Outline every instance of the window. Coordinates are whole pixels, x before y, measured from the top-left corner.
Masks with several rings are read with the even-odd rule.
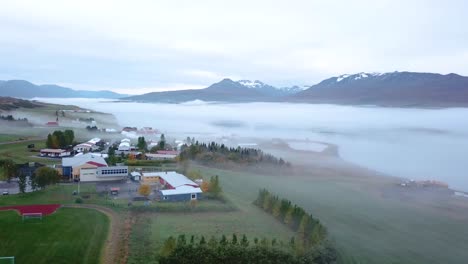
[[[166,196],[164,196],[163,199],[166,200],[169,198]]]
[[[195,200],[196,198],[196,194],[191,194],[191,200]]]

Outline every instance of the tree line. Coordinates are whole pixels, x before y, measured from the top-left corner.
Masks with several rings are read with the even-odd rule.
[[[0,115],[0,120],[11,121],[15,121],[28,122],[28,119],[26,118],[14,118],[13,115],[9,115],[3,116],[5,115]]]
[[[63,131],[57,130],[51,134],[49,133],[47,137],[46,144],[47,148],[57,149],[60,148],[68,148],[74,144],[75,135],[73,130],[67,130]]]
[[[27,185],[29,184],[33,191],[37,189],[43,189],[47,186],[57,184],[60,180],[60,175],[55,169],[47,167],[41,167],[36,169],[31,177],[28,179],[26,175],[22,173],[20,169],[20,165],[16,164],[10,159],[2,159],[0,162],[0,167],[3,171],[3,175],[9,183],[12,178],[18,177],[18,185],[20,193],[25,193]]]
[[[292,165],[282,159],[266,153],[258,149],[250,148],[243,148],[239,147],[235,148],[212,142],[208,144],[196,141],[195,144],[187,145],[183,145],[179,157],[179,161],[191,160],[210,165],[218,163],[232,162],[237,164],[254,165],[267,164],[282,167],[289,167]]]
[[[336,255],[327,238],[327,228],[321,224],[319,220],[315,218],[310,214],[307,213],[303,208],[298,206],[287,199],[281,199],[277,196],[272,194],[266,189],[261,189],[258,194],[257,198],[254,202],[255,205],[261,208],[266,212],[271,214],[278,220],[286,225],[296,232],[297,244],[297,250],[300,252],[305,253],[319,246],[324,246],[330,251],[329,255]]]
[[[275,239],[269,240],[265,238],[260,239],[255,238],[251,241],[244,234],[240,239],[234,233],[230,240],[223,234],[219,240],[213,236],[206,240],[204,236],[199,237],[191,236],[189,240],[185,235],[179,235],[177,239],[171,236],[165,242],[160,250],[158,258],[160,264],[171,263],[222,263],[226,264],[233,263],[293,263],[302,264],[315,263],[319,264],[326,263],[335,263],[334,259],[324,255],[319,249],[306,255],[297,255],[295,252],[295,246],[293,238],[289,243],[284,243]]]

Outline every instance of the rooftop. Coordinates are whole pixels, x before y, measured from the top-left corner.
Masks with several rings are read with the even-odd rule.
[[[174,188],[177,189],[183,186],[184,187],[189,187],[193,189],[194,188],[199,186],[194,182],[189,179],[185,176],[174,171],[170,171],[168,172],[143,172],[143,177],[153,177],[158,176],[164,180],[167,183]]]
[[[41,149],[40,152],[43,153],[41,152],[54,153],[61,153],[66,152],[66,150],[60,149]]]
[[[95,156],[89,153],[86,154],[77,156],[69,158],[63,158],[62,161],[62,166],[65,167],[71,167],[83,165],[84,163],[94,162],[90,164],[99,164],[103,166],[107,166],[107,164],[103,157],[97,156]]]

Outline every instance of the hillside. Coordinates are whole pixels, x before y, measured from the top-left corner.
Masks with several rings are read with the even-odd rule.
[[[4,97],[0,96],[0,113],[2,111],[1,110],[8,111],[20,108],[33,108],[40,107],[44,106],[44,104],[36,102],[25,100],[9,97]]]
[[[63,87],[56,85],[36,85],[27,81],[21,80],[10,80],[8,81],[0,81],[0,94],[3,96],[22,98],[47,97],[60,98],[107,98],[114,99],[123,97],[127,95],[120,94],[109,91],[96,91],[74,90],[69,88]]]
[[[285,101],[313,103],[350,104],[370,105],[393,106],[413,106],[436,107],[468,106],[468,77],[461,76],[456,74],[449,74],[445,75],[429,73],[401,72],[394,72],[390,73],[368,73],[348,74],[330,78],[310,87],[309,89],[286,98]]]
[[[258,81],[241,80],[236,82],[230,79],[223,79],[223,80],[206,88],[197,90],[187,90],[160,92],[154,92],[136,96],[127,97],[128,100],[148,102],[163,102],[176,103],[196,100],[211,101],[236,102],[274,101],[283,96],[293,94],[302,89],[298,87],[284,88],[277,88]]]

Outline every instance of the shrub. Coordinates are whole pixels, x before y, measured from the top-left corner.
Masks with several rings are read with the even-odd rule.
[[[81,198],[76,198],[75,201],[75,203],[80,204],[84,203],[83,202],[83,199]]]

